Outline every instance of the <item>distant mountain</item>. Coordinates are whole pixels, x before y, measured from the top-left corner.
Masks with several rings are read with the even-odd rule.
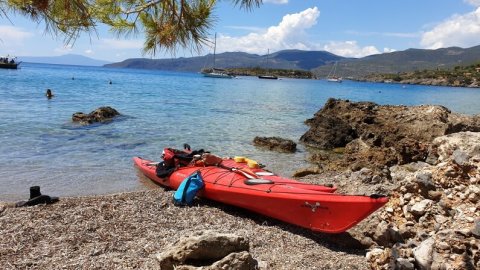
[[[336,74],[344,77],[363,78],[367,75],[376,73],[389,74],[428,69],[448,69],[460,65],[465,66],[480,62],[480,45],[469,48],[452,47],[433,50],[421,49],[410,49],[388,53],[373,55],[361,58],[346,58],[324,51],[283,50],[269,55],[259,55],[240,52],[227,52],[216,55],[216,67],[223,68],[253,68],[258,67],[276,69],[292,69],[312,71],[318,78],[325,78],[332,69],[334,63],[338,62]],[[213,63],[213,55],[199,57],[168,59],[147,59],[143,58],[129,59],[122,62],[104,65],[108,67],[152,69],[197,72],[204,68],[211,67]]]
[[[215,55],[215,66],[219,68],[252,68],[257,67],[277,69],[290,69],[307,70],[336,61],[340,60],[344,58],[325,51],[312,51],[290,50],[285,50],[267,55],[260,55],[241,52],[226,52]],[[213,66],[213,54],[199,57],[167,59],[150,59],[142,58],[128,59],[118,63],[107,64],[106,67],[127,68],[154,69],[176,71],[181,71],[198,72],[203,68],[207,68]]]
[[[480,62],[480,45],[475,47],[467,48],[452,47],[433,50],[423,49],[408,49],[404,51],[398,51],[390,53],[378,54],[356,59],[343,59],[338,62],[337,70],[337,74],[344,77],[351,77],[360,78],[372,73],[384,73],[395,74],[399,72],[404,72],[428,69],[449,69],[458,66],[465,66]],[[311,70],[318,78],[326,77],[332,68],[332,64],[321,66]]]
[[[70,65],[93,66],[102,66],[111,62],[100,60],[94,59],[80,55],[70,54],[59,56],[43,57],[23,56],[18,58],[19,61],[35,63],[55,64]]]

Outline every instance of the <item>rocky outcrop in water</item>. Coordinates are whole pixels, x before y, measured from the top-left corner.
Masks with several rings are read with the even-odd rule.
[[[106,122],[111,120],[116,116],[120,115],[120,113],[112,107],[107,106],[105,107],[100,107],[93,111],[88,114],[86,114],[82,112],[77,112],[72,115],[72,120],[73,122],[77,122],[83,125],[86,125],[99,122]]]
[[[278,137],[258,137],[258,136],[254,138],[253,143],[255,146],[267,148],[267,149],[276,151],[281,152],[288,152],[292,153],[296,151],[296,143],[291,140]]]
[[[480,116],[470,116],[454,113],[442,106],[427,105],[415,106],[403,106],[381,105],[371,102],[351,102],[347,100],[339,100],[330,98],[322,109],[315,114],[314,118],[305,121],[311,127],[300,139],[304,144],[323,149],[332,149],[342,147],[347,158],[340,162],[347,167],[357,170],[364,167],[379,168],[419,161],[426,161],[430,143],[435,137],[463,131],[480,131]]]

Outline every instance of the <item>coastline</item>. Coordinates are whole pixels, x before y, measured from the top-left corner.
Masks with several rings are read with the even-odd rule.
[[[335,242],[345,236],[349,242],[348,235],[329,235],[316,233],[232,207],[200,199],[191,207],[175,207],[171,200],[173,192],[159,188],[153,190],[95,196],[62,198],[56,204],[19,208],[11,208],[11,204],[0,203],[0,264],[7,269],[27,268],[44,269],[52,269],[65,268],[69,269],[88,268],[129,269],[160,269],[154,256],[183,236],[199,231],[212,230],[223,233],[234,233],[248,238],[250,243],[250,253],[258,262],[261,269],[369,269],[364,249],[348,249]]]

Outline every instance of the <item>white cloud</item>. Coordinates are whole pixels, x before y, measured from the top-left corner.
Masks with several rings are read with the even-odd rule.
[[[480,7],[480,0],[464,0],[464,2],[466,2],[474,6],[479,7]]]
[[[262,2],[266,3],[279,4],[286,4],[290,1],[286,0],[265,0]]]
[[[432,30],[426,32],[422,35],[421,44],[424,48],[434,49],[453,46],[468,47],[478,45],[480,33],[480,7],[474,11],[463,15],[455,15],[434,27]],[[475,1],[471,0],[468,2],[480,4],[480,0]]]
[[[30,32],[25,31],[21,28],[12,26],[4,25],[0,25],[0,44],[11,47],[21,45],[29,38],[34,36],[34,34]]]
[[[337,55],[347,57],[362,57],[374,54],[378,54],[381,52],[374,46],[370,46],[360,47],[357,43],[357,41],[345,41],[339,42],[333,41],[323,46],[323,49]],[[388,50],[392,50],[387,48],[386,48]]]
[[[385,53],[389,53],[394,52],[397,50],[390,48],[384,48],[383,51]]]
[[[88,49],[84,51],[86,53],[84,54],[93,55],[94,54],[93,50],[89,49]]]
[[[305,42],[307,40],[305,30],[310,28],[317,23],[317,19],[320,13],[317,7],[313,7],[298,13],[285,15],[280,23],[276,26],[272,26],[262,33],[251,33],[245,36],[239,37],[220,36],[217,40],[217,52],[232,51],[243,51],[251,53],[256,53],[265,54],[268,48],[272,51],[286,49],[309,49],[312,45]]]
[[[101,39],[101,41],[105,47],[107,47],[111,49],[139,49],[143,48],[143,40],[127,40],[107,39]]]

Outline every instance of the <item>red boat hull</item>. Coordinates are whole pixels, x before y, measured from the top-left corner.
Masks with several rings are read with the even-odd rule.
[[[192,166],[182,167],[177,170],[167,179],[158,178],[155,172],[156,166],[150,161],[135,156],[134,162],[144,175],[156,182],[167,187],[176,189],[184,179],[197,171],[201,171],[205,186],[198,196],[243,208],[274,218],[319,232],[334,233],[344,232],[355,225],[389,201],[387,197],[374,198],[366,196],[334,194],[335,188],[308,184],[274,175],[262,176],[263,179],[270,180],[274,183],[256,184],[247,184],[251,181],[244,173],[215,166],[200,167]],[[225,160],[221,163],[228,168],[236,167],[241,169],[243,165],[231,160]],[[257,168],[254,172],[259,172]]]

